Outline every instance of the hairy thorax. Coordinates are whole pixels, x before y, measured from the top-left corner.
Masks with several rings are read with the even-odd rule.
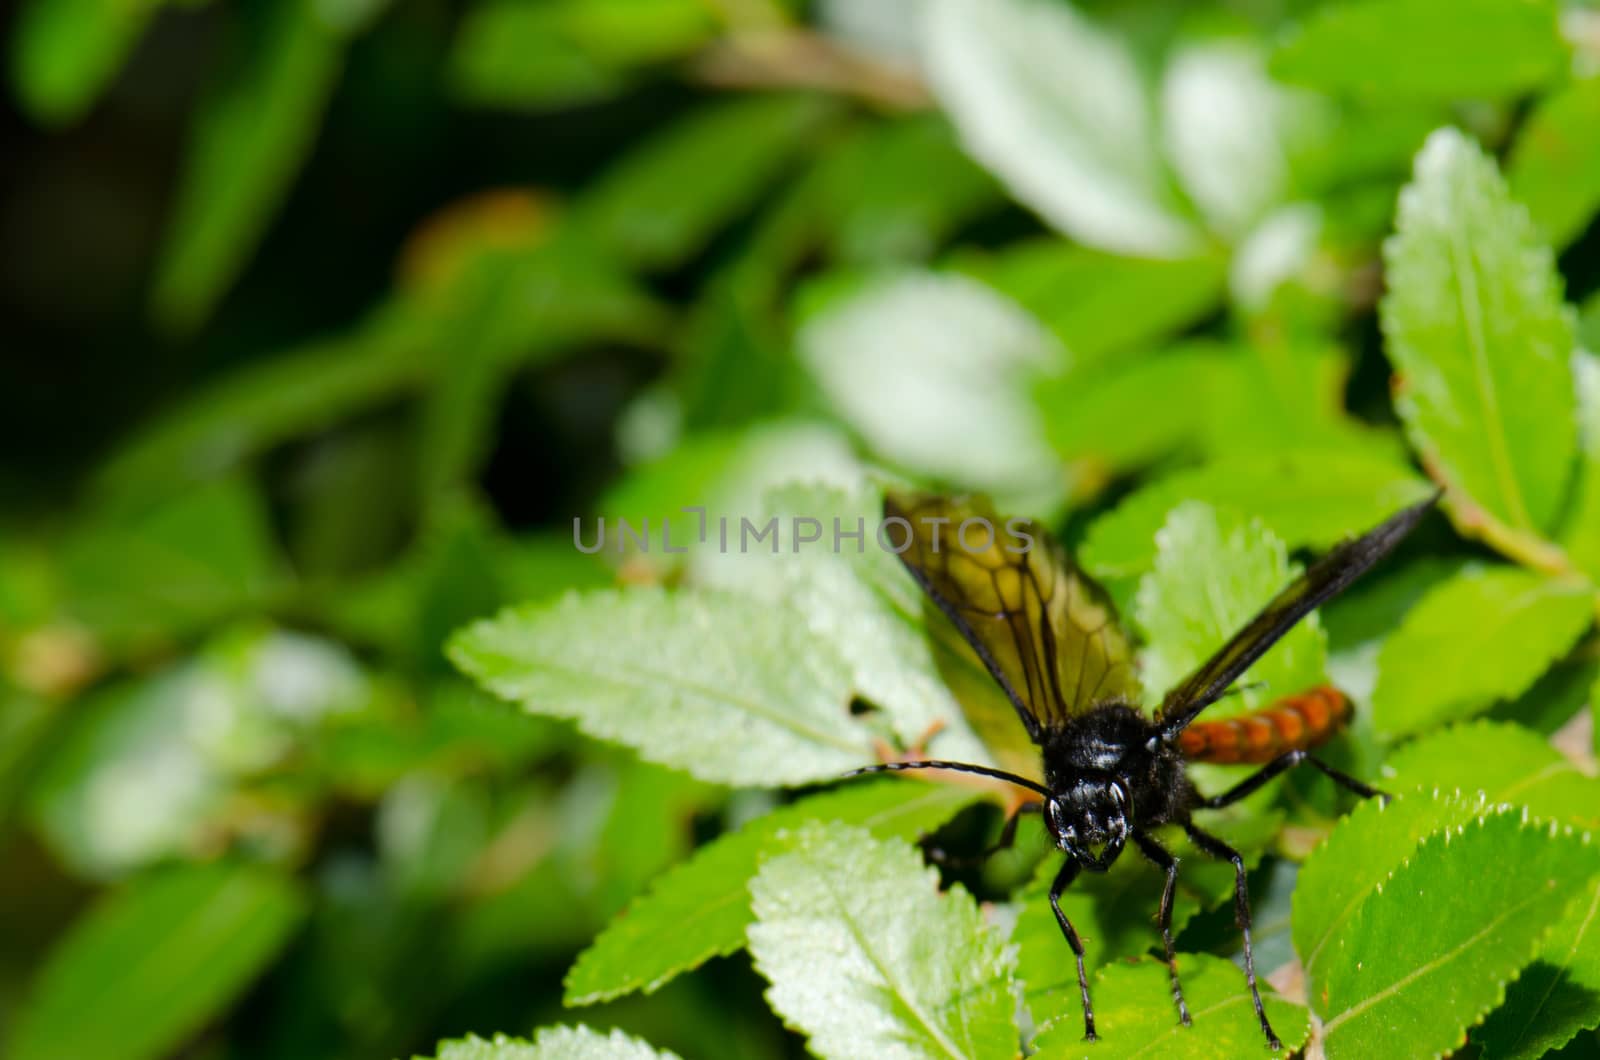
[[[1066,793],[1087,783],[1120,781],[1132,801],[1130,825],[1140,828],[1152,828],[1184,816],[1195,800],[1194,791],[1184,771],[1183,761],[1177,747],[1159,742],[1155,722],[1134,708],[1118,702],[1096,707],[1044,735],[1042,754],[1046,784],[1053,792]]]

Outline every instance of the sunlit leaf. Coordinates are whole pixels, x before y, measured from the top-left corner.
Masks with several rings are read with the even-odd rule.
[[[1406,615],[1400,627],[1385,641],[1378,658],[1378,681],[1372,698],[1374,720],[1381,731],[1397,735],[1418,732],[1440,722],[1460,719],[1486,708],[1495,700],[1519,695],[1573,645],[1593,620],[1593,591],[1581,581],[1556,579],[1514,567],[1473,567],[1432,588]]]
[[[1134,613],[1148,644],[1142,658],[1142,677],[1153,700],[1178,684],[1248,622],[1298,573],[1289,563],[1284,544],[1259,522],[1248,522],[1199,502],[1185,502],[1171,511],[1155,538],[1157,553],[1153,569],[1140,582]],[[1245,687],[1234,706],[1242,712],[1325,681],[1326,643],[1315,614],[1298,623],[1240,678]],[[1211,708],[1213,715],[1229,712],[1224,704]]]
[[[1572,902],[1563,918],[1551,929],[1538,959],[1507,989],[1506,1002],[1472,1032],[1472,1039],[1483,1048],[1485,1057],[1532,1060],[1564,1046],[1580,1032],[1600,1025],[1600,876],[1590,882],[1588,892]]]
[[[293,883],[264,869],[217,863],[176,868],[139,878],[99,901],[63,936],[42,967],[12,1033],[8,1055],[21,1060],[99,1056],[137,1059],[169,1055],[200,1027],[220,1012],[270,961],[287,940],[303,913],[303,899]]]
[[[1514,95],[1554,78],[1568,59],[1558,20],[1558,5],[1541,0],[1358,0],[1315,9],[1284,42],[1273,59],[1272,72],[1282,79],[1332,92],[1356,93],[1376,98],[1496,98]]]
[[[1034,0],[936,0],[929,6],[923,54],[931,87],[957,127],[969,152],[1003,181],[1014,195],[1054,226],[1083,243],[1108,250],[1161,257],[1189,254],[1201,246],[1197,231],[1178,206],[1160,158],[1147,88],[1126,43],[1063,4]]]
[[[655,1048],[616,1029],[604,1034],[582,1025],[544,1028],[536,1032],[532,1043],[498,1034],[489,1041],[475,1036],[440,1043],[433,1060],[676,1060],[676,1054]]]
[[[714,956],[731,954],[744,946],[746,927],[752,922],[748,886],[764,854],[785,849],[788,841],[781,833],[810,821],[836,821],[859,826],[881,838],[913,839],[932,830],[978,797],[976,790],[953,785],[889,780],[857,783],[839,791],[811,797],[763,817],[697,851],[691,859],[662,875],[580,955],[564,981],[567,1004],[591,1004],[639,989],[649,993]]]
[[[1083,1042],[1081,1016],[1064,1010],[1036,1039],[1038,1060],[1091,1060],[1153,1056],[1183,1060],[1232,1060],[1240,1056],[1269,1055],[1242,971],[1230,961],[1208,955],[1180,954],[1177,961],[1185,996],[1194,1019],[1187,1029],[1179,1021],[1172,1001],[1168,970],[1163,962],[1151,960],[1113,965],[1100,972],[1092,986],[1099,1042]],[[1263,983],[1262,1000],[1273,1027],[1288,1051],[1298,1049],[1310,1032],[1307,1009],[1278,995]]]
[[[1384,1049],[1397,1025],[1406,1026],[1407,1041],[1429,1053],[1446,1053],[1464,1043],[1466,1031],[1502,1000],[1506,985],[1536,956],[1546,935],[1600,867],[1600,858],[1588,839],[1528,820],[1521,813],[1487,813],[1424,839],[1390,877],[1361,899],[1315,961],[1307,960],[1311,1001],[1321,1018],[1328,1057],[1369,1057]],[[1429,915],[1416,914],[1424,902]]]
[[[877,1058],[889,1050],[952,1058],[1010,1058],[1018,1052],[1010,986],[1011,955],[964,888],[938,893],[936,872],[925,866],[918,851],[903,842],[878,840],[858,828],[812,825],[797,835],[792,850],[768,859],[750,885],[756,922],[749,927],[749,944],[757,967],[772,984],[768,995],[776,1011],[806,1036],[813,1051],[830,1058]]]
[[[1592,77],[1574,81],[1541,101],[1521,129],[1508,162],[1507,177],[1513,196],[1527,207],[1535,225],[1547,241],[1558,248],[1566,246],[1586,228],[1600,204],[1600,138],[1593,133],[1600,121],[1600,78]]]
[[[1141,488],[1092,525],[1078,557],[1100,578],[1137,576],[1150,568],[1156,553],[1155,534],[1173,507],[1185,500],[1198,500],[1258,518],[1290,548],[1324,548],[1375,525],[1398,509],[1423,499],[1431,492],[1425,480],[1398,461],[1356,452],[1308,450],[1268,454],[1246,454],[1220,459],[1193,470],[1167,476]]]
[[[1563,525],[1560,539],[1574,565],[1594,579],[1600,579],[1600,357],[1581,349],[1573,357],[1573,369],[1576,379],[1580,441],[1579,466],[1574,488],[1575,496],[1571,510]]]
[[[1576,443],[1576,403],[1570,359],[1575,339],[1551,253],[1536,237],[1526,211],[1511,199],[1493,161],[1461,133],[1447,128],[1432,135],[1417,159],[1414,179],[1401,196],[1396,236],[1385,247],[1388,292],[1381,307],[1388,352],[1398,374],[1396,408],[1424,459],[1465,496],[1452,513],[1458,524],[1470,531],[1476,518],[1463,509],[1474,505],[1513,531],[1541,533],[1549,528],[1562,502]],[[1497,41],[1494,53],[1501,55],[1507,44]],[[1510,5],[1530,11],[1536,5]]]
[[[557,603],[516,608],[463,629],[450,643],[450,655],[461,669],[491,691],[536,713],[573,719],[589,734],[633,747],[641,756],[717,783],[771,786],[828,778],[872,760],[869,735],[850,715],[850,676],[845,661],[787,615],[747,598],[729,594],[643,589],[569,596]]]
[[[967,252],[953,263],[1018,302],[1054,333],[1070,353],[1075,368],[1123,350],[1133,350],[1177,332],[1214,310],[1223,294],[1224,260],[1218,255],[1166,259],[1124,256],[1079,246],[1063,240],[1024,241],[987,255]]]
[[[1034,379],[1060,369],[1064,353],[1022,309],[983,285],[965,277],[907,270],[858,280],[843,277],[817,299],[822,302],[802,322],[796,337],[800,355],[835,409],[880,455],[908,469],[1010,497],[1048,491],[1059,476],[1027,392]]]

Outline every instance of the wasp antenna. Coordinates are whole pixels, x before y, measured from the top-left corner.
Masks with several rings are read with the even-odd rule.
[[[1000,770],[968,763],[944,761],[915,761],[887,763],[863,767],[841,774],[845,778],[870,774],[919,770],[942,770],[969,773],[999,780],[1029,789],[1047,798],[1053,795],[1049,789],[1026,777]]]

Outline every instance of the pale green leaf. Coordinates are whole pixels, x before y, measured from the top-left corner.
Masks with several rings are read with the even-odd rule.
[[[1091,526],[1078,558],[1095,574],[1104,578],[1138,576],[1151,567],[1155,557],[1155,534],[1173,507],[1185,500],[1199,500],[1258,519],[1290,548],[1324,548],[1371,528],[1400,508],[1419,501],[1431,492],[1427,482],[1399,461],[1356,451],[1311,450],[1231,456],[1154,481],[1133,493]]]
[[[1547,242],[1560,249],[1584,231],[1600,204],[1600,122],[1600,76],[1576,80],[1541,101],[1520,130],[1508,163],[1507,177],[1513,196],[1527,207],[1534,223]]]
[[[1446,482],[1466,495],[1451,510],[1459,525],[1470,529],[1469,503],[1512,530],[1540,535],[1549,528],[1563,500],[1576,444],[1576,403],[1570,359],[1574,344],[1573,329],[1551,253],[1537,238],[1525,209],[1511,200],[1493,161],[1459,131],[1435,131],[1417,157],[1414,180],[1401,195],[1396,235],[1384,247],[1389,292],[1382,303],[1382,320],[1390,357],[1398,374],[1397,409],[1416,448]]]
[[[220,1013],[266,966],[289,937],[303,913],[303,900],[291,882],[267,870],[239,865],[219,864],[179,867],[142,877],[98,901],[62,937],[39,971],[26,1004],[19,1012],[7,1055],[17,1060],[78,1060],[85,1057],[145,1058],[172,1055],[191,1034]]]
[[[1430,589],[1383,645],[1378,656],[1378,680],[1372,696],[1373,717],[1378,730],[1393,735],[1410,734],[1481,711],[1498,699],[1518,696],[1570,648],[1593,621],[1593,591],[1581,581],[1556,579],[1523,569],[1503,566],[1470,568]]]
[[[1246,1056],[1269,1056],[1242,970],[1230,961],[1210,955],[1179,954],[1177,964],[1193,1023],[1187,1028],[1180,1023],[1172,1001],[1168,970],[1163,961],[1150,960],[1113,965],[1099,973],[1091,987],[1099,1042],[1083,1042],[1081,1015],[1065,1010],[1036,1038],[1036,1060],[1106,1060],[1157,1056],[1174,1060],[1234,1060]],[[1311,1032],[1307,1009],[1278,995],[1263,982],[1261,995],[1269,1020],[1288,1051],[1297,1050]]]
[[[1568,60],[1558,21],[1558,5],[1547,0],[1356,0],[1315,9],[1282,44],[1272,61],[1273,74],[1285,80],[1331,92],[1359,94],[1388,103],[1395,99],[1497,98],[1514,95],[1557,77]]]
[[[1480,793],[1491,803],[1523,806],[1539,817],[1590,830],[1600,829],[1600,780],[1590,777],[1536,734],[1518,725],[1478,720],[1424,736],[1396,751],[1385,764],[1382,786],[1396,793],[1413,788]]]
[[[143,0],[133,3],[122,0],[29,0],[16,18],[11,46],[11,75],[18,100],[36,121],[58,126],[76,122],[88,111],[118,72],[160,4],[160,0]]]
[[[1600,875],[1589,884],[1588,892],[1572,902],[1563,918],[1551,929],[1538,959],[1507,990],[1506,1001],[1471,1035],[1489,1060],[1534,1060],[1564,1046],[1580,1032],[1600,1025]]]
[[[1087,245],[1130,254],[1169,257],[1193,253],[1202,241],[1178,203],[1160,159],[1150,101],[1144,80],[1124,40],[1096,26],[1065,4],[1042,0],[932,0],[924,28],[924,64],[935,95],[955,123],[969,152],[1003,181],[1014,195],[1055,227]]]
[[[1579,407],[1580,463],[1574,488],[1575,496],[1571,511],[1564,524],[1560,538],[1573,564],[1593,579],[1600,580],[1600,357],[1585,349],[1574,353],[1573,363]]]
[[[904,779],[857,783],[845,789],[811,797],[764,816],[698,850],[691,859],[664,873],[581,953],[565,979],[565,1001],[570,1005],[598,1003],[638,989],[648,993],[713,957],[731,954],[744,946],[746,929],[753,920],[748,885],[765,853],[783,849],[789,840],[780,834],[813,820],[836,821],[860,826],[880,838],[914,839],[938,827],[979,796],[975,789],[945,784],[924,784]]]
[[[616,1029],[604,1034],[583,1025],[546,1027],[539,1030],[531,1043],[503,1035],[487,1040],[473,1036],[440,1043],[433,1060],[676,1060],[676,1054],[655,1048]]]
[[[800,327],[796,337],[799,354],[836,411],[878,454],[910,470],[1010,497],[1050,488],[1060,476],[1027,390],[1035,379],[1062,368],[1065,354],[1021,308],[975,280],[956,275],[904,271],[836,283]]]
[[[1253,618],[1298,572],[1289,563],[1284,543],[1261,524],[1192,500],[1173,509],[1155,536],[1157,552],[1153,569],[1140,581],[1133,614],[1147,642],[1141,658],[1142,680],[1153,698],[1176,686]],[[1241,676],[1242,691],[1232,708],[1243,712],[1326,681],[1326,641],[1315,614],[1297,624]],[[1227,704],[1218,704],[1213,713],[1230,713]]]
[[[1313,124],[1312,97],[1294,93],[1267,78],[1263,52],[1253,40],[1241,37],[1214,37],[1182,41],[1168,57],[1162,87],[1163,128],[1168,154],[1189,197],[1199,206],[1214,230],[1235,241],[1256,221],[1287,198],[1292,183],[1290,137],[1295,128]]]
[[[310,0],[286,0],[263,8],[264,24],[242,26],[246,53],[228,65],[228,80],[206,102],[194,122],[183,174],[157,267],[151,307],[157,320],[173,330],[188,331],[199,325],[245,267],[313,144],[325,105],[341,69],[343,45],[339,37],[319,16]]]
[[[575,205],[573,221],[590,237],[622,261],[637,267],[656,269],[676,265],[700,250],[717,229],[748,207],[836,112],[825,101],[809,96],[757,95],[717,104],[692,113],[639,145],[590,185]]]
[[[1394,1027],[1405,1026],[1409,1049],[1438,1055],[1464,1045],[1466,1032],[1504,999],[1506,986],[1537,954],[1546,935],[1600,866],[1590,840],[1508,811],[1483,816],[1426,838],[1390,877],[1363,898],[1324,950],[1322,961],[1307,964],[1311,998],[1321,1018],[1325,1048],[1329,1058],[1380,1056],[1393,1041]]]
[[[1134,350],[1182,330],[1216,309],[1223,292],[1225,269],[1221,256],[1203,256],[1166,259],[1122,256],[1054,239],[1019,242],[989,255],[962,254],[952,264],[989,284],[1030,311],[1069,350],[1075,368],[1118,352]]]
[[[512,609],[462,630],[450,641],[449,655],[461,669],[491,691],[536,713],[569,718],[590,735],[631,746],[646,758],[717,783],[778,786],[828,778],[872,760],[869,734],[850,716],[850,672],[844,661],[786,614],[751,599],[727,594],[643,589],[570,595],[557,603]]]
[[[886,1053],[965,1060],[1012,1057],[1018,1052],[1010,980],[1012,956],[996,932],[985,923],[975,900],[960,886],[940,895],[937,872],[925,865],[918,850],[904,842],[878,840],[859,828],[835,824],[810,826],[795,837],[792,850],[768,859],[750,885],[756,922],[749,927],[749,943],[756,966],[772,984],[767,994],[775,1010],[807,1037],[812,1050],[827,1058],[880,1058]]]

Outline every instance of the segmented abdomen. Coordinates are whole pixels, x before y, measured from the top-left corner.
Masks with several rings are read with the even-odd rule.
[[[1330,686],[1320,686],[1300,694],[1282,699],[1263,709],[1249,714],[1193,723],[1179,735],[1181,753],[1190,761],[1220,764],[1265,763],[1288,751],[1313,748],[1325,742],[1341,728],[1350,715],[1350,704],[1344,695]]]

